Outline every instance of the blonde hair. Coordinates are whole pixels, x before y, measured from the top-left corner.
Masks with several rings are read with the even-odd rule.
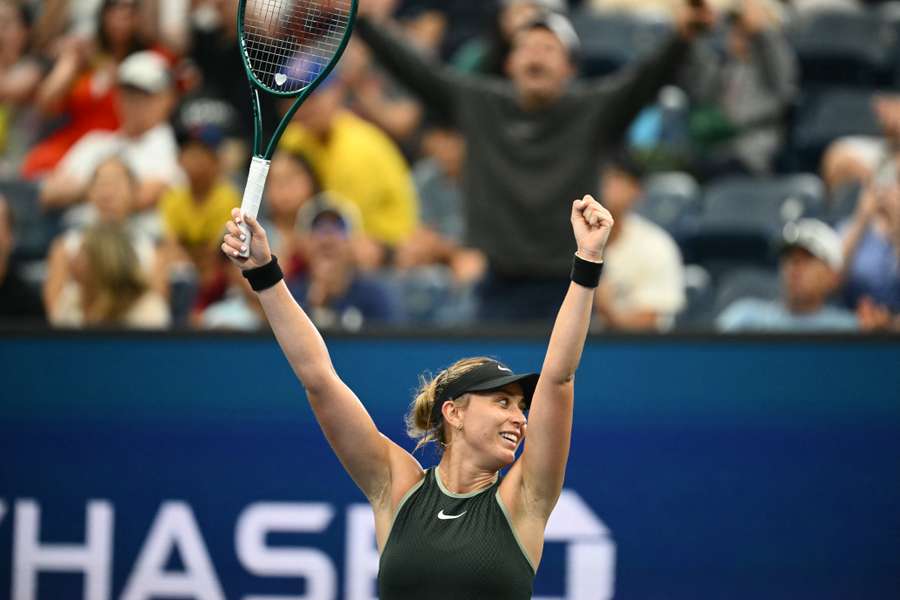
[[[82,248],[90,270],[90,281],[95,300],[93,317],[101,323],[114,323],[120,320],[149,287],[141,272],[137,256],[131,241],[124,229],[120,226],[109,224],[98,224],[85,232],[82,244]]]
[[[412,402],[405,418],[407,433],[410,437],[417,440],[414,452],[431,442],[437,442],[441,449],[447,446],[447,439],[443,419],[433,420],[432,416],[439,389],[475,368],[494,360],[486,357],[471,357],[459,360],[440,372],[437,376],[430,378],[424,375],[420,377],[420,385]],[[467,397],[457,400],[462,406],[468,401]]]

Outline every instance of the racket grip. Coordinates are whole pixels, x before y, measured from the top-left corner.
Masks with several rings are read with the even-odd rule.
[[[251,161],[240,210],[242,216],[247,215],[257,218],[265,185],[271,161],[254,156]],[[246,237],[246,243],[247,251],[241,254],[244,258],[248,257],[251,241],[251,233],[247,225],[242,221],[239,226],[240,230]]]

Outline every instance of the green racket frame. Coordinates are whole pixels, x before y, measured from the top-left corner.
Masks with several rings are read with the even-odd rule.
[[[285,130],[296,112],[309,95],[327,78],[339,61],[352,35],[358,6],[358,0],[351,0],[347,28],[334,55],[325,67],[310,84],[300,90],[290,91],[279,91],[263,84],[254,74],[250,65],[249,52],[246,42],[242,34],[247,0],[241,0],[238,7],[237,22],[238,39],[243,66],[249,83],[254,127],[252,158],[241,206],[241,214],[257,217],[271,159]],[[269,142],[263,151],[263,132],[262,114],[259,92],[267,93],[280,98],[296,98],[279,123]],[[251,233],[243,221],[240,227],[246,238],[246,246],[248,250],[241,254],[245,257],[249,255]]]

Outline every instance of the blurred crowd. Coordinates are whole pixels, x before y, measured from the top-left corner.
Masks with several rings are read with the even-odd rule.
[[[568,219],[571,202],[587,192],[598,197],[616,219],[595,304],[594,331],[900,331],[900,90],[900,2],[863,4],[853,0],[708,0],[702,3],[668,0],[361,0],[355,33],[337,69],[304,103],[284,133],[271,165],[260,217],[295,298],[321,327],[354,331],[382,325],[416,328],[543,322],[552,319],[565,292],[574,244]],[[0,0],[0,322],[38,326],[257,330],[266,322],[248,283],[219,250],[225,223],[240,201],[252,146],[251,103],[237,40],[237,0]],[[265,97],[261,108],[268,137],[290,102]]]

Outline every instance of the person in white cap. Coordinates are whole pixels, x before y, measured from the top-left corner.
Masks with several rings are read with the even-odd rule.
[[[738,300],[725,309],[717,319],[717,328],[724,331],[783,331],[787,332],[854,331],[860,329],[855,313],[828,304],[829,299],[839,286],[843,260],[842,243],[837,233],[825,223],[814,219],[803,219],[785,226],[781,258],[782,299],[777,301],[748,298]]]
[[[66,155],[42,186],[41,202],[47,208],[63,208],[81,200],[88,183],[97,166],[112,155],[119,155],[139,180],[138,210],[154,207],[156,202],[167,188],[182,181],[183,175],[177,162],[178,148],[174,133],[168,121],[175,104],[175,90],[169,66],[161,55],[152,51],[141,51],[131,55],[118,67],[119,105],[122,126],[115,132],[94,132],[83,137]]]

